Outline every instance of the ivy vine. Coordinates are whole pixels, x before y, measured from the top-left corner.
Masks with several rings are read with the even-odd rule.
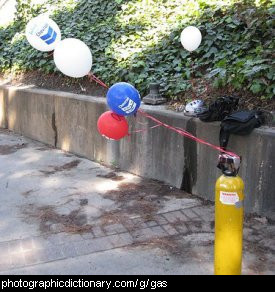
[[[189,89],[191,85],[190,78],[204,78],[217,87],[231,86],[236,89],[249,91],[262,98],[273,98],[275,93],[274,50],[274,17],[275,7],[270,0],[228,0],[224,1],[196,0],[191,1],[177,0],[61,0],[41,1],[37,4],[31,0],[17,0],[17,9],[14,22],[7,26],[0,28],[0,72],[38,70],[45,73],[58,72],[49,54],[35,50],[28,43],[24,35],[25,26],[32,17],[44,12],[49,12],[52,18],[60,27],[62,34],[62,38],[71,37],[79,38],[89,46],[93,55],[93,72],[100,78],[110,85],[118,81],[125,81],[134,84],[144,95],[151,81],[159,81],[163,90],[168,97],[173,98]],[[194,25],[201,30],[203,37],[201,45],[195,52],[190,53],[181,46],[180,39],[180,32],[188,25]]]

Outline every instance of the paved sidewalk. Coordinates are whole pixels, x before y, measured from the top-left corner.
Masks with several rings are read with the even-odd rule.
[[[167,185],[113,169],[107,168],[99,164],[50,147],[4,130],[0,131],[0,274],[213,274],[214,212],[213,204],[199,199]],[[251,216],[246,219],[244,231],[244,245],[243,274],[275,274],[275,225],[265,218]]]

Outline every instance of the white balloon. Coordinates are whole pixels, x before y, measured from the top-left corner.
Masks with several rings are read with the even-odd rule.
[[[181,42],[184,48],[190,52],[196,50],[199,46],[201,42],[202,38],[202,37],[201,33],[199,29],[193,26],[188,26],[182,31],[181,36]]]
[[[86,75],[90,72],[92,65],[92,55],[90,50],[86,44],[79,39],[71,38],[67,38],[58,43],[54,51],[54,60],[55,64],[60,71],[64,74],[71,77],[77,78],[82,77]]]
[[[32,46],[38,50],[43,51],[53,51],[56,46],[61,39],[61,33],[59,28],[57,24],[52,20],[48,17],[44,15],[40,15],[30,20],[26,27],[25,33],[28,41]]]

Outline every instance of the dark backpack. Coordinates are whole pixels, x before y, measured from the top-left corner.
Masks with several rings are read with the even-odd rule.
[[[239,98],[237,97],[228,96],[224,96],[218,98],[214,101],[210,103],[207,110],[200,114],[198,114],[198,118],[199,117],[201,121],[206,122],[221,121],[228,115],[237,109]]]
[[[220,145],[221,147],[226,148],[227,146],[230,134],[244,135],[248,135],[252,132],[254,128],[258,128],[259,127],[265,123],[265,117],[263,112],[258,110],[254,110],[250,111],[241,111],[235,112],[225,117],[221,123],[220,136],[219,135]]]

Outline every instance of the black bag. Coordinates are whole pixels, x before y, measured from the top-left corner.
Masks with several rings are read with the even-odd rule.
[[[238,105],[239,99],[238,97],[227,96],[223,96],[218,98],[214,101],[210,103],[207,110],[200,114],[198,114],[198,118],[199,117],[201,121],[208,122],[218,121],[222,121],[224,118],[235,110],[236,110]]]
[[[252,111],[240,111],[233,113],[226,117],[225,117],[221,123],[221,127],[220,134],[219,138],[221,147],[226,148],[227,146],[230,134],[245,135],[246,135],[250,134],[253,130],[255,128],[259,127],[265,123],[264,113],[262,111],[254,110]]]

